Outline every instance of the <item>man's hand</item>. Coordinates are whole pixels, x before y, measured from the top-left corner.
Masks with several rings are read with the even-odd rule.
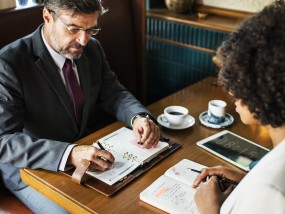
[[[80,163],[82,159],[86,159],[86,160],[90,161],[90,165],[88,169],[88,170],[93,171],[99,170],[100,171],[104,171],[112,167],[115,160],[114,156],[109,152],[105,150],[102,150],[92,146],[85,145],[81,145],[79,146],[75,146],[72,150],[68,159],[67,164],[70,165],[77,167]]]
[[[147,118],[141,118],[139,117],[135,119],[133,123],[133,130],[136,137],[137,141],[141,146],[143,148],[153,148],[157,145],[160,138],[160,130],[158,126],[151,120]]]

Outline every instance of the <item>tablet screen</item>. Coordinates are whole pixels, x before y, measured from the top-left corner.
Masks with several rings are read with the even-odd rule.
[[[252,162],[260,160],[264,155],[268,153],[269,150],[265,148],[233,133],[228,131],[223,131],[216,134],[198,142],[197,141],[197,145],[198,145],[212,153],[215,154],[224,159],[247,171],[249,170],[249,166]]]

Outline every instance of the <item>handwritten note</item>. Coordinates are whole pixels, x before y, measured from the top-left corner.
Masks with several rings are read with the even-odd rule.
[[[156,179],[155,185],[151,186],[151,189],[148,190],[146,195],[141,194],[140,196],[142,196],[152,202],[151,204],[167,212],[173,213],[186,214],[197,214],[199,213],[197,209],[194,201],[193,196],[196,190],[182,183],[178,183],[170,178],[163,175],[157,180]]]
[[[194,196],[196,189],[192,187],[193,182],[197,176],[197,173],[190,170],[191,168],[195,169],[200,170],[205,167],[205,166],[190,160],[184,159],[179,162],[170,168],[161,176],[142,192],[140,194],[140,198],[141,200],[169,213],[182,214],[197,214],[199,213],[195,205]]]
[[[93,172],[87,171],[86,173],[91,175],[104,182],[110,185],[112,185],[121,179],[126,176],[130,173],[140,165],[140,163],[133,161],[129,161],[121,156],[115,153],[114,152],[115,160],[116,160],[114,164],[113,168],[103,172],[97,171]]]
[[[170,147],[167,143],[159,141],[158,145],[154,148],[148,149],[144,149],[138,146],[136,142],[135,136],[132,130],[123,127],[98,140],[104,148],[106,150],[113,154],[115,158],[114,166],[110,169],[103,172],[97,171],[93,172],[89,171],[87,173],[92,176],[110,185],[114,184],[118,181],[125,178],[129,174],[137,168],[141,166],[158,155]],[[92,146],[99,148],[98,144],[95,142]]]

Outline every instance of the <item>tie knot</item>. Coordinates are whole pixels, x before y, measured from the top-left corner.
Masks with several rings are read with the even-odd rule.
[[[67,70],[72,69],[72,61],[70,59],[66,59],[64,65],[64,66]]]

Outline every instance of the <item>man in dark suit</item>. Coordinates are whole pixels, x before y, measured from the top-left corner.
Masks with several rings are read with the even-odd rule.
[[[33,33],[3,48],[0,52],[0,174],[6,187],[11,191],[36,213],[43,212],[60,213],[65,211],[23,183],[19,174],[19,169],[23,167],[36,169],[40,168],[53,171],[65,170],[67,166],[77,167],[83,158],[91,162],[90,169],[103,171],[111,167],[114,159],[111,153],[96,148],[89,145],[83,146],[74,145],[73,142],[91,133],[94,129],[95,105],[99,104],[105,111],[114,115],[118,119],[133,127],[135,135],[142,148],[148,148],[155,147],[159,141],[160,132],[153,120],[149,119],[150,114],[140,102],[121,85],[116,76],[110,69],[105,57],[104,52],[98,41],[91,37],[99,32],[97,18],[105,12],[100,0],[87,0],[83,1],[67,0],[46,0],[43,12],[44,24]]]

